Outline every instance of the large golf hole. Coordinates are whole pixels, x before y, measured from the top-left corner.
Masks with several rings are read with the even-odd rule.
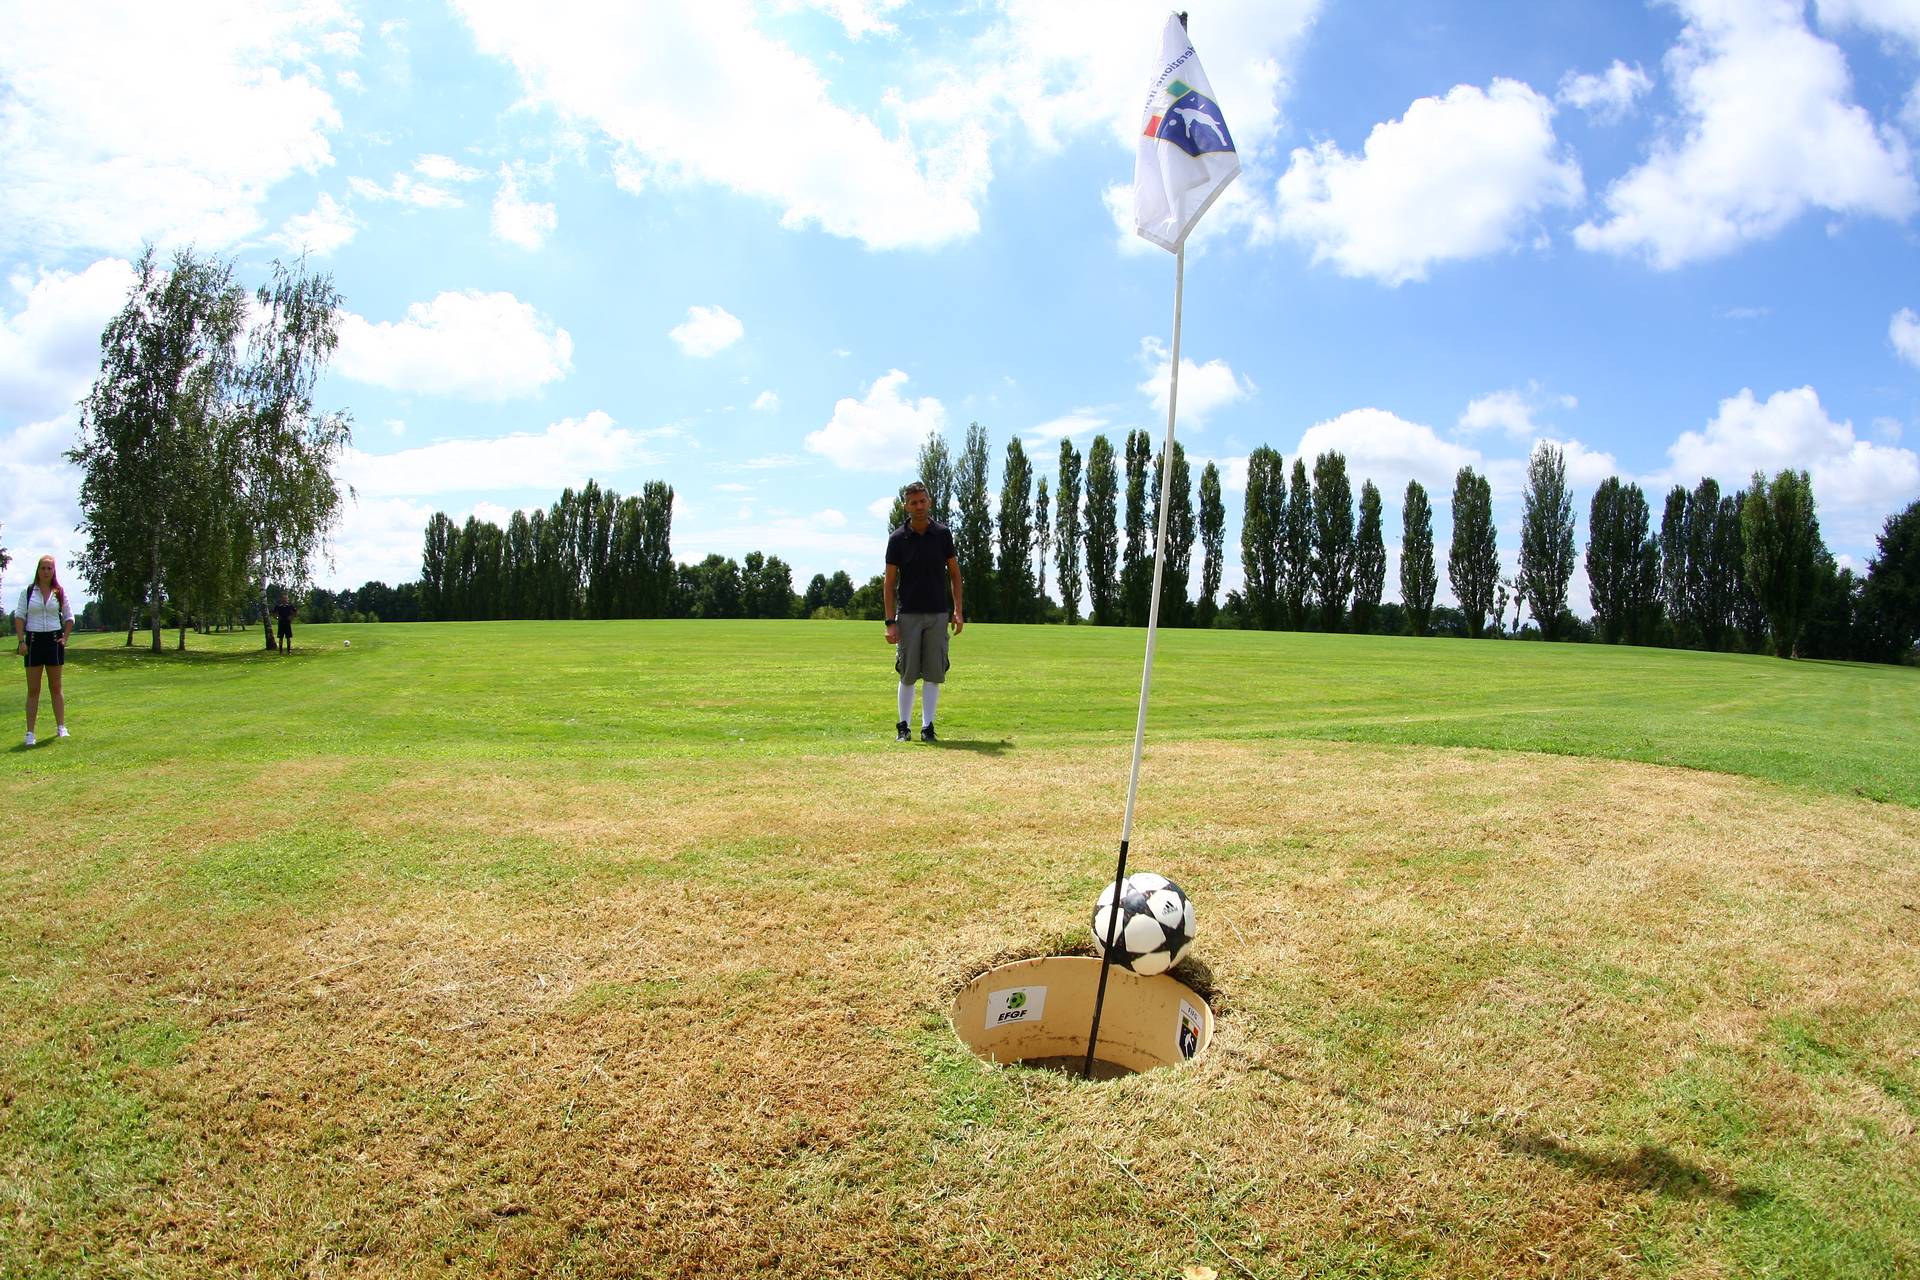
[[[977,1055],[992,1062],[1056,1070],[1079,1077],[1084,1064],[1101,965],[1098,957],[1054,956],[1024,960],[994,967],[967,983],[955,998],[950,1019],[960,1039]],[[1207,1001],[1186,984],[1166,974],[1143,978],[1115,965],[1109,969],[1093,1077],[1101,1081],[1178,1064],[1203,1053],[1211,1038],[1214,1018]]]

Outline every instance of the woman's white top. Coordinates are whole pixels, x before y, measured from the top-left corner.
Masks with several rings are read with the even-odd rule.
[[[30,632],[60,631],[73,621],[74,616],[63,595],[41,594],[35,584],[31,583],[21,593],[15,615],[25,619],[26,630]]]

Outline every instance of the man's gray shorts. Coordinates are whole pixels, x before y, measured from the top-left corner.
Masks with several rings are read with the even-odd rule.
[[[932,683],[942,683],[949,666],[947,613],[901,613],[897,615],[899,635],[895,668],[902,681],[909,684],[922,680]]]

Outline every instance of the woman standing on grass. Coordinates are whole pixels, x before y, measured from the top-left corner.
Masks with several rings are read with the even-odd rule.
[[[64,590],[57,580],[54,557],[45,554],[39,560],[34,581],[23,591],[13,617],[19,649],[26,662],[27,689],[25,746],[33,747],[43,669],[48,680],[57,726],[57,737],[69,737],[65,723],[62,675],[66,646],[75,618]]]

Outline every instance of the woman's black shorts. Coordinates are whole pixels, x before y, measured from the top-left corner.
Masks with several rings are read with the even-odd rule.
[[[64,664],[65,650],[60,641],[61,632],[56,631],[26,632],[28,649],[25,659],[26,667],[43,666],[60,666]]]

